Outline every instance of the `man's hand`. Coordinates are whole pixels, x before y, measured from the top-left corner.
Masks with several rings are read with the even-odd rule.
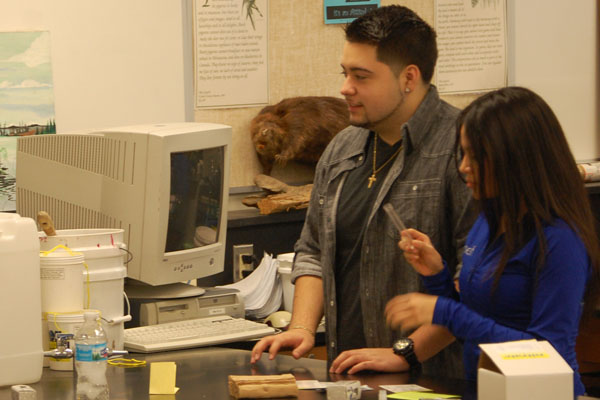
[[[387,303],[385,310],[386,321],[389,326],[394,329],[400,328],[407,330],[418,327],[422,325],[431,324],[438,296],[427,295],[420,293],[408,293],[410,294],[396,296]]]
[[[282,349],[292,349],[292,356],[297,359],[301,357],[313,348],[315,343],[314,335],[319,321],[323,313],[323,292],[322,279],[316,276],[306,275],[296,278],[294,294],[293,314],[289,329],[282,333],[261,339],[253,348],[250,362],[254,365],[261,357],[263,352],[268,349],[269,355],[269,360],[273,360],[278,352]]]
[[[277,354],[281,349],[288,348],[293,349],[292,356],[297,359],[301,357],[313,348],[315,343],[315,338],[307,331],[303,329],[291,329],[287,331],[276,335],[267,336],[261,339],[253,348],[250,362],[253,364],[257,362],[261,357],[263,352],[268,349],[269,353],[269,360],[273,360]]]
[[[333,373],[340,374],[347,370],[347,374],[354,374],[360,371],[367,370],[385,372],[403,372],[409,370],[409,366],[404,358],[395,354],[391,348],[365,348],[359,349],[344,351],[334,360],[328,372]]]

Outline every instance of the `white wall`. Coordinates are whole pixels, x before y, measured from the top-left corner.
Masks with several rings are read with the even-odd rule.
[[[193,84],[190,6],[192,0],[11,0],[0,2],[0,31],[47,30],[51,32],[51,46],[57,128],[61,132],[91,128],[100,128],[129,124],[194,120],[193,101]],[[575,2],[554,0],[507,0],[509,28],[509,83],[529,87],[543,96],[557,113],[576,158],[581,160],[600,157],[600,144],[598,138],[598,43],[596,27],[598,23],[597,0],[579,0]]]
[[[509,54],[509,84],[526,86],[540,94],[550,105],[559,118],[575,157],[579,160],[592,159],[600,156],[598,113],[599,104],[598,81],[598,35],[597,31],[598,19],[597,0],[578,0],[574,1],[554,0],[508,0]]]
[[[56,123],[59,132],[153,122],[178,122],[193,119],[192,86],[184,77],[184,67],[191,71],[191,54],[183,48],[191,45],[184,36],[186,5],[185,0],[20,0],[0,2],[0,31],[18,31],[37,30],[50,31]]]

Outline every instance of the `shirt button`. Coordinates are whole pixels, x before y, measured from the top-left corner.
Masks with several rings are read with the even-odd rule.
[[[365,293],[366,297],[370,296],[369,295],[369,290],[367,289],[366,288]]]
[[[414,185],[412,188],[413,191],[416,191],[418,187],[417,185]]]
[[[330,347],[333,348],[335,347],[335,343],[333,340],[330,344]]]
[[[366,246],[365,248],[365,252],[368,256],[369,252],[369,246]]]
[[[335,304],[333,300],[331,301],[330,302],[330,306],[333,307],[334,307]]]
[[[358,160],[361,161],[363,160],[363,156],[361,154],[361,157],[360,155]]]
[[[324,200],[323,199],[319,199],[319,204],[322,205],[324,204]]]

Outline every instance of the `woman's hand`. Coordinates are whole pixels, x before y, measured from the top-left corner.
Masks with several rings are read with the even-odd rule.
[[[438,296],[427,295],[422,293],[408,293],[410,294],[400,295],[393,298],[387,303],[385,310],[386,321],[389,326],[394,329],[398,329],[407,330],[416,328],[422,325],[431,324]]]
[[[404,256],[414,269],[418,273],[425,276],[435,275],[443,270],[444,266],[440,255],[433,246],[428,236],[412,228],[401,232],[402,240],[397,244],[404,252]]]

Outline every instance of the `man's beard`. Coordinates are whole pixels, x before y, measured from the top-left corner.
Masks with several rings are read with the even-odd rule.
[[[372,130],[380,123],[391,117],[402,105],[405,101],[405,97],[404,93],[400,93],[400,99],[398,103],[393,110],[383,117],[376,121],[371,121],[367,118],[365,113],[365,120],[361,122],[354,122],[350,118],[350,125],[361,128]]]

